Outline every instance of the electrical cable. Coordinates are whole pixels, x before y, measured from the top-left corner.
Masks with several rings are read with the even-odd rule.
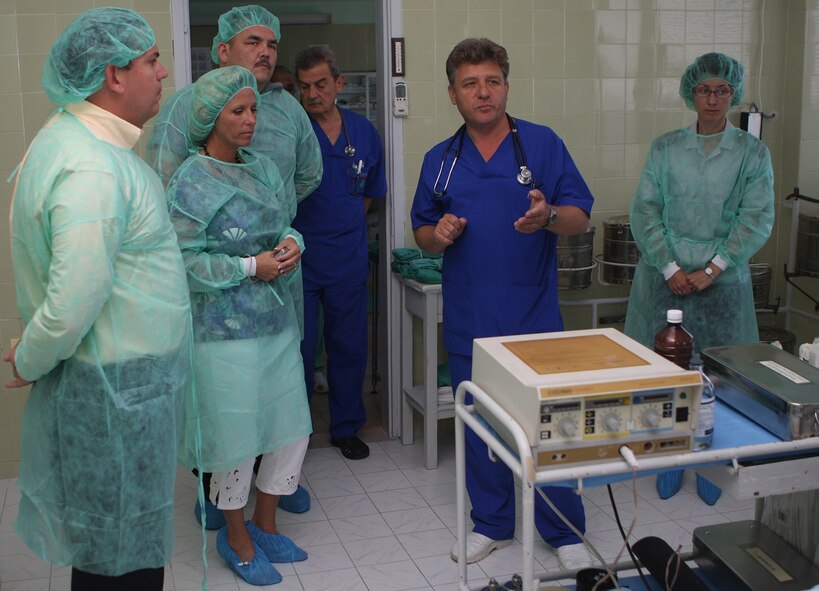
[[[619,550],[613,562],[614,565],[618,564],[624,550],[628,547],[630,556],[631,552],[628,541],[636,524],[637,518],[637,495],[636,490],[637,464],[636,460],[628,447],[624,445],[620,449],[620,453],[628,463],[632,465],[632,484],[633,506],[633,516],[627,533],[623,531],[621,526],[620,530],[623,535],[623,544]],[[598,591],[598,588],[608,579],[615,581],[613,570],[609,569],[604,577],[599,580],[591,591]],[[628,454],[624,454],[624,447],[631,455],[630,460],[625,458]],[[609,489],[609,493],[611,496],[611,490],[610,485],[607,485]],[[619,527],[620,524],[618,516],[617,522]]]
[[[607,563],[595,546],[591,543],[557,507],[545,493],[541,487],[536,487],[538,493],[552,510],[581,540],[600,562],[607,572],[605,577],[598,581],[592,591],[596,590],[598,586],[613,575],[613,570]],[[632,468],[632,487],[634,507],[634,513],[629,529],[624,539],[624,545],[617,554],[613,564],[617,564],[624,550],[628,545],[627,541],[636,523],[637,511],[636,476],[639,465],[633,452],[628,446],[624,445],[619,448],[620,455]]]
[[[665,582],[667,591],[672,591],[679,575],[681,563],[681,557],[679,553],[682,547],[680,544],[669,558],[666,564],[665,575]],[[673,577],[669,583],[669,578],[672,561],[675,563],[674,568]]]
[[[596,548],[574,525],[557,507],[548,497],[542,489],[541,487],[537,487],[537,491],[551,509],[571,530],[574,534],[578,536],[581,540],[596,557],[607,571],[610,570],[605,560]]]
[[[626,547],[634,565],[646,589],[651,589],[650,584],[646,578],[641,566],[634,554],[630,543],[628,543],[628,537],[622,526],[618,510],[615,501],[611,485],[607,484],[608,493],[616,522],[621,535],[626,543]],[[636,490],[636,481],[632,481],[632,486],[633,490]],[[636,512],[636,505],[635,507],[635,514]]]
[[[633,451],[626,445],[621,445],[618,452],[621,456],[626,462],[633,470],[637,470],[639,467],[637,460]]]

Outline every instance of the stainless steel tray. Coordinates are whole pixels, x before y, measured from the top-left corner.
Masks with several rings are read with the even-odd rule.
[[[715,381],[717,397],[766,429],[784,440],[797,439],[819,435],[819,369],[813,367],[794,356],[766,343],[707,348],[701,352],[706,373]]]

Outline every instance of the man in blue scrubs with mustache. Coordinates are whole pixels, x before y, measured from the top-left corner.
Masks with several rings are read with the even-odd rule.
[[[334,54],[327,46],[313,46],[299,53],[295,61],[296,74],[302,101],[320,144],[324,163],[324,176],[318,189],[300,204],[292,227],[302,234],[306,247],[302,259],[304,286],[305,334],[302,345],[308,396],[313,392],[313,368],[316,345],[317,308],[320,301],[324,315],[324,334],[327,357],[331,443],[340,449],[345,458],[353,460],[363,459],[369,455],[369,447],[356,435],[367,419],[362,397],[368,351],[367,324],[367,279],[369,267],[367,240],[366,214],[373,198],[384,198],[387,191],[382,143],[376,129],[365,117],[336,105],[336,98],[345,83]]]

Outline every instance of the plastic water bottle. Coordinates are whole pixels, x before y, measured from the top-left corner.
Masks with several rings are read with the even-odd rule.
[[[667,311],[667,326],[655,335],[654,342],[654,351],[686,370],[689,369],[694,343],[694,337],[682,327],[683,314],[681,310],[672,309]]]
[[[704,371],[703,363],[699,355],[695,354],[691,360],[690,369],[699,372],[701,376],[703,384],[703,389],[700,404],[694,439],[695,449],[703,449],[711,447],[713,442],[715,397],[714,388],[713,383]]]

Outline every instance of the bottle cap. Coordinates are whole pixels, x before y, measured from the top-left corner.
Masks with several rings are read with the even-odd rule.
[[[682,323],[683,317],[683,313],[681,310],[671,309],[667,311],[667,322],[670,323],[678,324]]]
[[[703,362],[701,356],[697,353],[693,353],[690,360],[689,365],[690,368],[699,368],[703,366]]]

